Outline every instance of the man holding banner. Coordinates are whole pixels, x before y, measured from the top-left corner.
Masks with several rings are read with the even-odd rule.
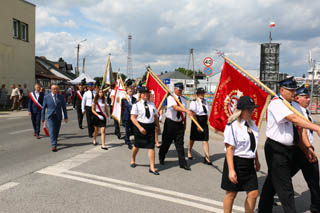
[[[28,111],[28,115],[31,116],[32,123],[34,131],[34,136],[38,139],[40,139],[39,133],[40,134],[41,114],[42,107],[44,96],[44,95],[41,91],[40,93],[41,87],[39,83],[36,83],[34,87],[35,89],[34,91],[29,93]]]
[[[294,100],[296,93],[297,85],[292,76],[279,82],[280,86],[280,97],[273,98],[268,107],[267,120],[267,127],[266,132],[267,140],[265,144],[265,154],[268,167],[268,175],[266,179],[260,196],[259,207],[259,213],[272,212],[274,200],[273,198],[275,193],[278,194],[281,204],[285,213],[295,213],[296,211],[294,196],[294,191],[292,181],[292,170],[295,164],[295,153],[298,148],[299,140],[299,135],[297,127],[306,128],[315,131],[320,135],[320,126],[314,124],[307,120],[300,117],[296,114],[284,104],[284,100],[290,103]]]
[[[178,83],[174,84],[174,96],[183,104],[184,108],[179,105],[179,104],[172,95],[168,96],[167,101],[167,107],[166,118],[163,131],[162,138],[162,144],[160,148],[159,154],[159,158],[160,164],[164,165],[165,157],[171,145],[172,141],[174,141],[178,155],[180,168],[187,170],[191,170],[187,163],[185,159],[184,144],[184,136],[186,125],[186,118],[185,113],[192,117],[192,113],[190,110],[186,109],[187,105],[186,99],[182,96],[182,92],[184,89],[183,83]]]

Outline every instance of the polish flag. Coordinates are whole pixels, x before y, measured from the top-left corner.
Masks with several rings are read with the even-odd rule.
[[[275,22],[270,22],[270,28],[272,28],[276,26]]]

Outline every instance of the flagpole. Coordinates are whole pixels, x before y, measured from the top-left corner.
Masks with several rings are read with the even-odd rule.
[[[171,93],[168,87],[159,79],[157,75],[153,73],[152,69],[148,67],[147,69],[148,71],[158,82],[175,100],[181,108],[185,109],[185,108],[181,102],[180,102],[178,98],[173,95],[171,95]],[[195,117],[191,116],[190,117],[192,120],[201,131],[202,132],[204,131],[202,127],[199,124],[194,118]]]
[[[275,96],[279,98],[279,96],[272,90],[251,74],[245,70],[240,66],[233,61],[231,59],[224,55],[222,55],[223,58],[231,64],[237,68],[242,72],[249,77],[256,83],[270,94],[270,95]],[[300,117],[306,120],[306,121],[310,121],[309,120],[293,107],[289,102],[284,99],[281,98],[281,99],[286,106],[292,111]]]

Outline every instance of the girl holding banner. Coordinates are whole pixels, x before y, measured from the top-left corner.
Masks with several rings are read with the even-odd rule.
[[[105,132],[107,117],[109,117],[108,105],[106,100],[105,95],[102,89],[97,90],[97,94],[94,98],[94,100],[92,106],[92,112],[94,115],[93,121],[94,127],[93,141],[93,145],[97,145],[96,139],[98,132],[98,131],[100,127],[101,135],[101,149],[105,149],[105,150],[109,149],[105,145]]]

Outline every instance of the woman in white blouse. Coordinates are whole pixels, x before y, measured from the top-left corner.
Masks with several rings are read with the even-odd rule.
[[[249,213],[253,213],[254,211],[256,200],[258,196],[258,184],[256,171],[260,171],[260,165],[257,152],[258,132],[257,127],[252,119],[251,119],[254,109],[258,107],[249,96],[243,96],[239,99],[236,111],[230,117],[224,132],[224,139],[226,154],[223,171],[221,188],[227,191],[224,200],[224,213],[231,213],[234,200],[239,191],[247,191],[247,197],[245,201],[245,212]]]
[[[149,172],[159,176],[159,172],[155,168],[155,126],[159,132],[161,131],[158,119],[157,110],[153,102],[149,102],[150,94],[149,90],[145,87],[140,87],[139,92],[141,95],[141,99],[132,106],[131,115],[131,120],[134,125],[134,137],[135,137],[130,164],[131,167],[134,168],[136,167],[136,156],[140,148],[144,149],[148,149],[148,155],[150,163]]]
[[[97,94],[94,98],[94,100],[92,104],[92,112],[94,115],[93,121],[94,127],[93,141],[93,145],[97,145],[96,139],[98,132],[98,131],[100,127],[101,135],[101,149],[105,149],[105,150],[109,149],[105,145],[105,135],[106,121],[109,116],[108,106],[107,101],[105,97],[105,95],[102,89],[97,90]]]

